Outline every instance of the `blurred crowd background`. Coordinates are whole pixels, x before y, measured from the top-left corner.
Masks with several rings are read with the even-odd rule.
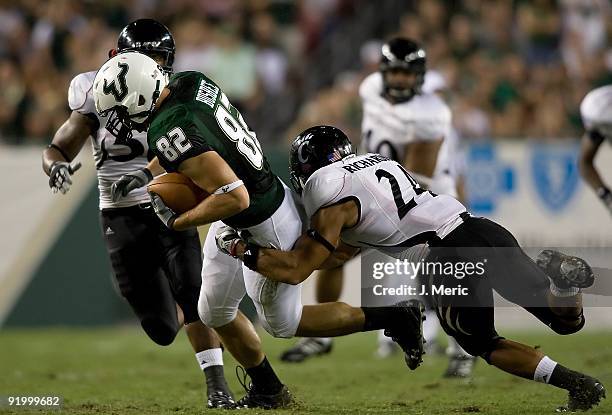
[[[457,130],[466,138],[530,137],[557,138],[580,136],[579,102],[592,87],[612,83],[612,7],[608,0],[466,0],[462,1],[424,0],[172,0],[95,1],[73,0],[0,0],[0,141],[11,143],[46,143],[68,115],[67,91],[71,78],[81,72],[98,69],[106,59],[122,27],[136,18],[152,17],[167,25],[174,35],[177,47],[175,70],[196,69],[204,72],[217,82],[239,108],[264,145],[289,141],[300,128],[323,122],[341,127],[357,140],[361,116],[357,88],[364,77],[377,69],[382,41],[397,33],[422,42],[428,54],[428,66],[443,75]]]

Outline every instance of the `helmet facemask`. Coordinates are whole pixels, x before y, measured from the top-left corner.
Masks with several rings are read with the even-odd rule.
[[[399,38],[394,40],[382,46],[382,58],[379,68],[383,77],[383,85],[385,94],[391,98],[397,103],[408,101],[415,95],[421,94],[425,76],[426,68],[426,54],[424,50],[411,41]],[[408,74],[414,75],[414,80],[409,84],[405,85],[389,82],[388,78],[391,72],[402,72]]]

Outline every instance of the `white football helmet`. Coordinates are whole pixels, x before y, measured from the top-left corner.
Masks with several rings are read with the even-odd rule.
[[[127,52],[118,54],[107,61],[97,73],[93,85],[93,94],[96,110],[100,116],[107,116],[113,109],[122,122],[132,129],[143,131],[146,127],[146,121],[153,111],[157,100],[168,83],[168,76],[161,66],[151,58],[141,53],[135,52]]]

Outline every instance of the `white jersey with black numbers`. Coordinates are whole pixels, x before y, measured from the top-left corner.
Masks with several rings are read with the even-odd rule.
[[[360,86],[359,91],[363,107],[362,132],[367,151],[381,154],[394,160],[404,160],[404,145],[417,141],[429,141],[438,140],[447,136],[451,126],[451,113],[449,108],[439,96],[433,93],[427,93],[416,95],[407,102],[392,104],[383,97],[383,82],[381,73],[377,72],[366,77]]]
[[[344,242],[353,246],[374,248],[397,257],[409,247],[444,237],[463,222],[459,215],[467,210],[460,202],[448,195],[436,195],[422,188],[399,163],[378,154],[369,153],[361,156],[350,156],[318,170],[310,176],[305,185],[302,196],[307,215],[311,217],[321,208],[352,199],[359,205],[359,219],[355,226],[343,230],[341,236]]]
[[[146,166],[148,162],[147,158],[148,148],[146,133],[138,133],[134,131],[132,137],[128,136],[125,131],[113,134],[106,128],[108,117],[100,117],[95,110],[92,87],[96,72],[92,71],[77,75],[71,82],[68,95],[69,106],[71,110],[92,118],[96,120],[99,127],[92,137],[93,151],[97,172],[99,193],[99,203],[100,209],[109,208],[126,207],[150,201],[146,188],[135,189],[126,196],[117,202],[112,202],[110,195],[110,188],[112,183],[120,178],[123,174],[131,172]]]
[[[585,129],[589,132],[595,132],[612,143],[612,85],[607,85],[593,90],[586,95],[581,104],[580,111]]]

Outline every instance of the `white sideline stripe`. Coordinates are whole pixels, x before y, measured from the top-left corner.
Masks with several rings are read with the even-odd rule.
[[[29,220],[36,220],[36,226],[29,226],[27,236],[20,238],[16,252],[5,259],[7,263],[0,267],[0,327],[3,324],[19,298],[30,282],[43,259],[95,182],[95,169],[90,146],[86,145],[77,158],[83,165],[76,175],[68,194],[52,194],[47,184],[48,180],[41,167],[40,160],[43,148],[29,148],[1,147],[0,166],[9,168],[9,174],[3,177],[29,177],[30,180],[18,182],[19,188],[10,191],[6,200],[14,200],[16,205],[22,204],[21,208],[3,220],[21,224]],[[27,205],[32,202],[44,204],[43,211],[33,218],[29,217],[33,212]],[[1,188],[11,187],[3,182]],[[0,213],[4,211],[5,207],[0,207]],[[30,163],[36,160],[35,166]],[[11,234],[3,236],[10,238]]]

